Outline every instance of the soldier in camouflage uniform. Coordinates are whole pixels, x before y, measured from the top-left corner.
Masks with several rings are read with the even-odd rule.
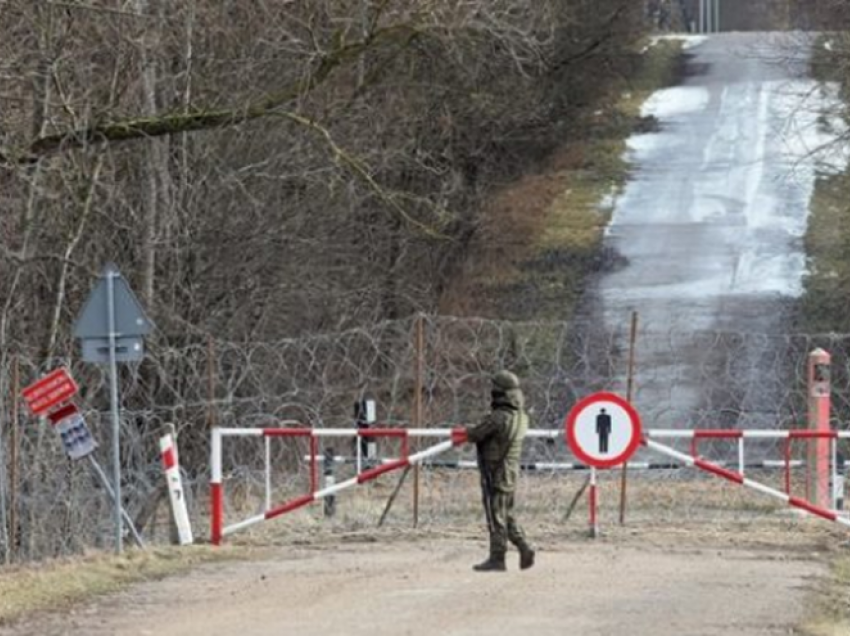
[[[505,558],[508,540],[520,551],[520,569],[533,567],[535,554],[513,514],[514,501],[522,444],[528,428],[529,418],[524,409],[524,399],[517,376],[508,371],[500,371],[492,379],[491,412],[479,423],[460,430],[455,436],[456,441],[466,441],[476,444],[478,452],[478,462],[481,479],[483,502],[488,524],[490,544],[490,554],[487,560],[473,567],[476,571],[506,571]]]

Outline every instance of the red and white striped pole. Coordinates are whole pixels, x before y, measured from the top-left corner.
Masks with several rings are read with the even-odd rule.
[[[223,502],[222,479],[222,430],[216,427],[211,430],[211,477],[210,481],[211,529],[211,544],[220,546],[223,534]]]
[[[810,353],[808,359],[808,409],[809,429],[822,434],[830,432],[831,355],[819,347]],[[818,437],[809,441],[806,490],[810,500],[816,505],[824,508],[831,507],[829,486],[830,482],[831,442],[827,437]]]
[[[173,425],[169,424],[167,433],[160,438],[160,445],[161,457],[168,487],[169,496],[173,517],[177,531],[177,537],[180,545],[193,544],[193,536],[186,504],[186,500],[179,468],[179,461]]]

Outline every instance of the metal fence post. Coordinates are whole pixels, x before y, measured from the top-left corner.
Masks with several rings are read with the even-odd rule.
[[[323,460],[324,489],[335,485],[334,466],[334,453],[333,448],[328,447],[324,449]],[[335,495],[331,494],[324,497],[324,516],[328,518],[334,516],[336,508],[335,503]]]

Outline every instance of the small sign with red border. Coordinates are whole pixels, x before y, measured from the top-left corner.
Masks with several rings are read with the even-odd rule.
[[[565,421],[565,431],[568,444],[577,458],[586,464],[598,468],[609,468],[626,462],[634,454],[641,442],[642,432],[640,417],[630,403],[616,394],[603,392],[591,395],[581,400],[572,408]]]
[[[54,429],[59,435],[66,453],[70,459],[75,460],[82,459],[95,451],[97,445],[90,432],[82,415],[74,404],[68,404],[51,412],[48,416]]]
[[[59,368],[23,389],[22,394],[30,409],[34,415],[41,415],[58,405],[72,398],[78,391],[78,386],[65,368]]]

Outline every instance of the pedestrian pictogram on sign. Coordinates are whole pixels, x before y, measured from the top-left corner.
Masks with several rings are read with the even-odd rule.
[[[57,405],[72,398],[78,392],[78,386],[65,368],[59,368],[23,389],[22,394],[30,409],[34,415],[41,415]]]
[[[641,441],[641,424],[639,416],[633,407],[627,401],[615,394],[603,392],[594,394],[582,400],[575,405],[567,417],[565,423],[567,442],[578,459],[590,466],[598,468],[607,468],[624,463],[633,455]]]

